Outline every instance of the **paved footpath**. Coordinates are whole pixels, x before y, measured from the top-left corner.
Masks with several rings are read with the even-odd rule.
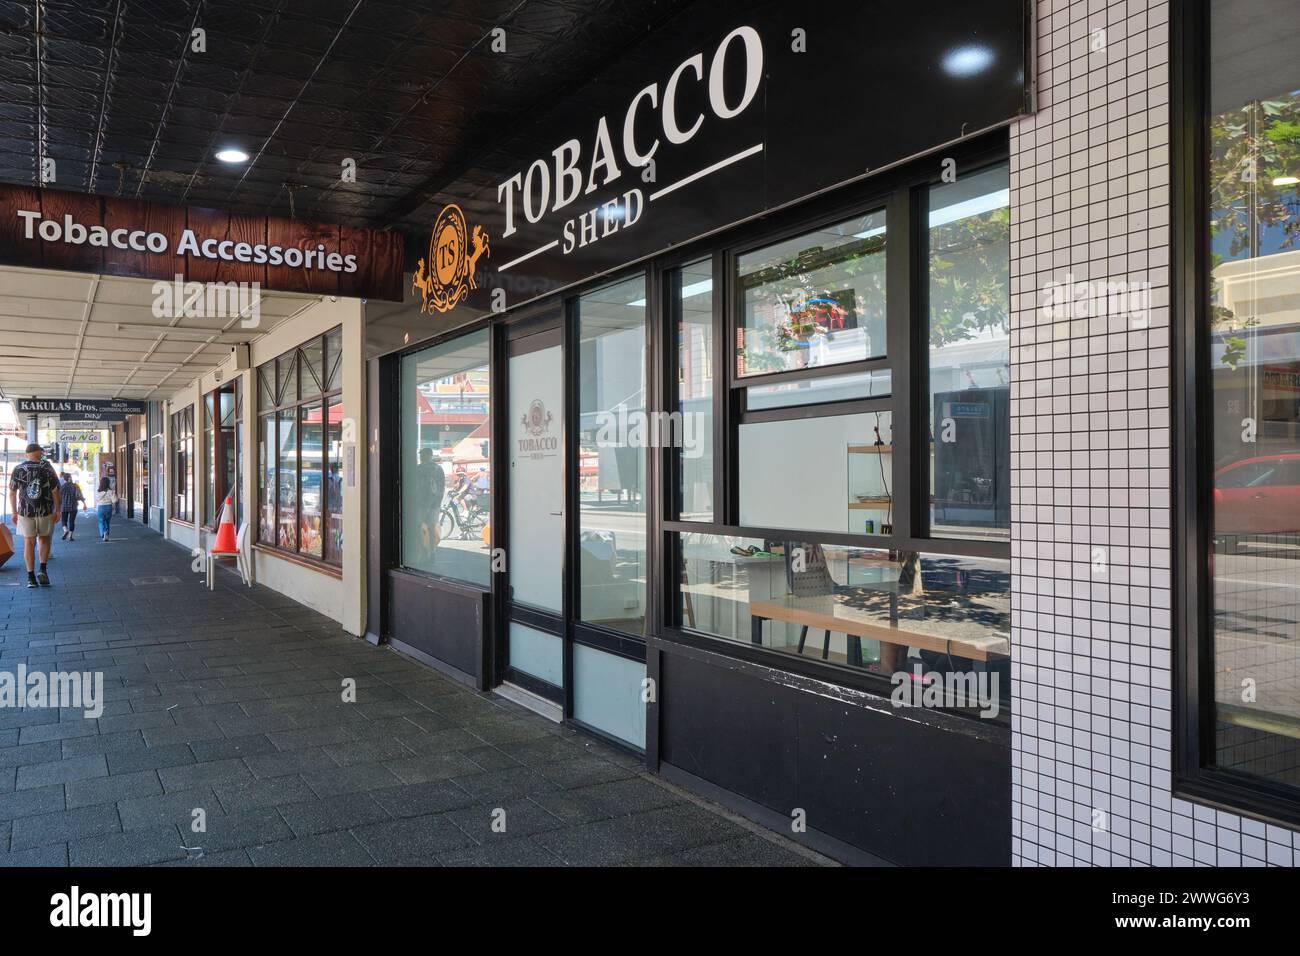
[[[491,695],[478,694],[391,650],[348,636],[333,621],[264,587],[245,588],[231,571],[218,571],[216,592],[207,591],[186,552],[133,521],[116,520],[112,542],[100,543],[91,516],[83,516],[77,542],[54,541],[50,589],[28,590],[20,550],[0,571],[0,673],[90,671],[104,675],[103,714],[91,720],[79,709],[0,707],[0,866],[191,865],[279,866],[402,865],[819,865],[829,861],[645,774],[641,760]],[[356,681],[356,703],[342,702],[343,679]]]

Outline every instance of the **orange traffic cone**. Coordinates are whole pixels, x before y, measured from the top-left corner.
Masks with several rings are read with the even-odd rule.
[[[210,552],[214,554],[237,555],[238,551],[236,540],[236,534],[233,521],[233,511],[231,498],[227,496],[223,506],[215,544]]]

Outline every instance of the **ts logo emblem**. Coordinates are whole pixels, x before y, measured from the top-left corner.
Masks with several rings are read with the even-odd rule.
[[[412,293],[419,291],[422,295],[421,312],[426,313],[449,311],[467,297],[470,290],[477,289],[475,271],[478,259],[484,255],[490,255],[489,238],[477,224],[470,235],[462,210],[455,204],[448,204],[439,214],[431,234],[427,261],[422,257],[413,276]]]

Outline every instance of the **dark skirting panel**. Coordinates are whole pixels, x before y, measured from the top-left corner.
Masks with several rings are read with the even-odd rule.
[[[488,592],[425,576],[398,571],[387,571],[386,575],[388,591],[387,619],[389,630],[387,637],[400,649],[412,649],[428,662],[457,676],[481,690],[487,690],[486,654],[489,642],[489,621]]]
[[[754,803],[789,821],[796,809],[804,810],[808,829],[898,865],[1007,866],[1011,861],[1011,739],[1007,727],[913,709],[894,710],[888,701],[704,651],[663,642],[660,646],[659,758],[670,776],[673,768],[741,797],[737,804]]]

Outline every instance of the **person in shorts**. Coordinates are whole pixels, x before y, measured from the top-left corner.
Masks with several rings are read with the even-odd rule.
[[[58,475],[49,461],[43,459],[43,447],[37,443],[28,443],[26,450],[26,460],[21,462],[13,469],[9,483],[10,505],[14,524],[24,538],[24,555],[28,573],[28,588],[51,586],[46,566],[49,558],[56,518],[61,512],[61,498]],[[34,570],[38,539],[40,552],[39,574]]]

